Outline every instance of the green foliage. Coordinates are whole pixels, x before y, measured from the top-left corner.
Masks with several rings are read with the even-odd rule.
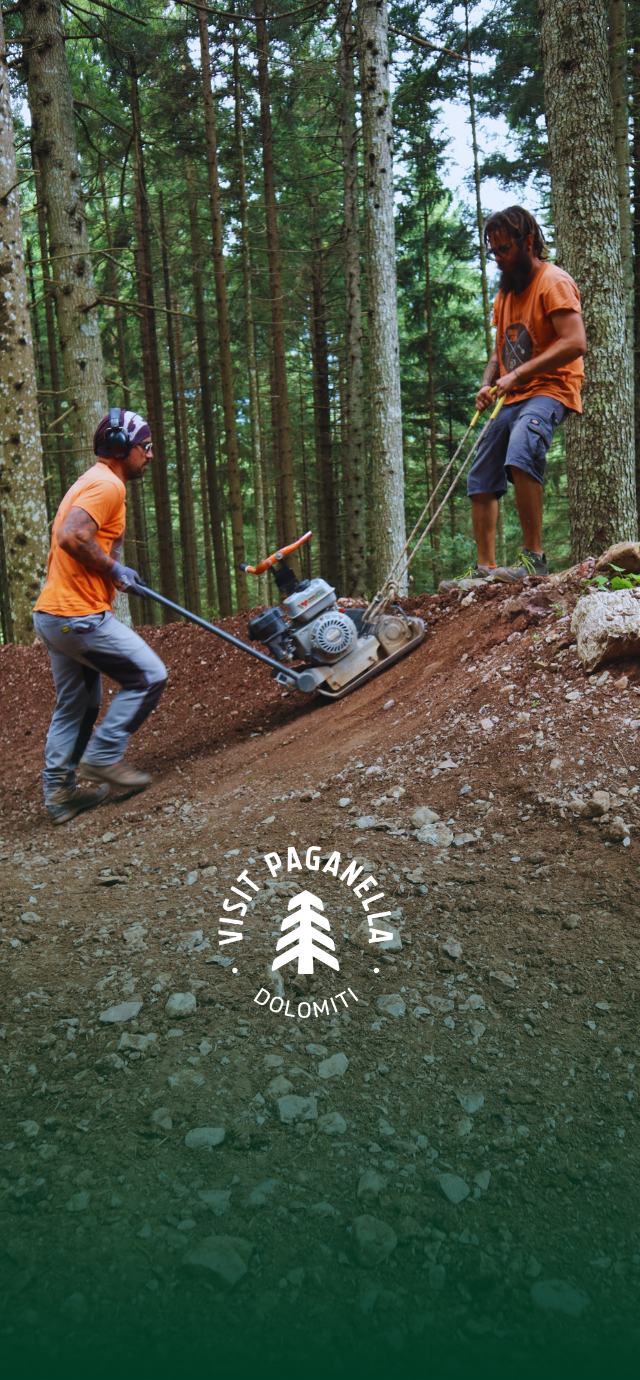
[[[595,586],[600,590],[608,590],[631,589],[640,587],[640,575],[633,572],[626,572],[622,568],[612,564],[610,570],[617,571],[616,575],[612,576],[602,573],[595,575],[588,583]]]
[[[184,158],[189,154],[195,168],[211,377],[218,445],[217,471],[227,547],[231,545],[217,358],[218,348],[196,15],[191,8],[118,0],[130,17],[96,6],[81,21],[72,9],[65,10],[69,64],[110,403],[123,403],[112,280],[115,261],[118,297],[124,306],[127,373],[133,407],[145,412],[136,269],[131,134],[131,64],[138,72],[149,214],[153,229],[153,274],[176,547],[179,553],[178,503],[161,263],[158,194],[164,198],[172,290],[177,299],[185,360],[189,458],[194,488],[201,585],[204,591],[204,512],[201,494],[202,422],[199,399],[193,304],[193,265],[186,200]],[[429,353],[426,326],[426,270],[429,265],[436,458],[440,475],[469,424],[485,357],[476,221],[443,184],[447,139],[435,136],[441,100],[466,98],[466,64],[442,54],[432,54],[392,37],[397,198],[396,236],[407,526],[413,527],[430,493]],[[271,90],[295,484],[300,528],[317,527],[314,407],[310,336],[310,267],[313,254],[322,256],[325,279],[337,525],[341,526],[345,351],[342,176],[335,12],[320,8],[314,14],[269,22]],[[270,550],[276,546],[275,499],[277,475],[272,408],[270,319],[254,24],[209,16],[247,560],[256,563],[255,522],[232,75],[232,35],[235,26],[240,53],[250,241]],[[479,113],[505,116],[520,151],[515,162],[493,154],[482,172],[518,186],[533,174],[544,185],[546,160],[535,0],[499,0],[470,33]],[[437,577],[456,574],[476,556],[464,475],[442,514],[432,544],[425,543],[413,567],[414,590],[432,589]],[[563,439],[559,432],[550,450],[546,491],[546,538],[552,569],[570,561]],[[36,304],[32,314],[39,350],[43,427],[57,415],[51,399],[33,182],[23,184],[23,214],[33,265]],[[462,52],[466,42],[460,7],[447,2],[427,6],[428,33],[436,42]],[[411,33],[423,33],[424,8],[409,0],[390,6],[390,22]],[[21,76],[18,58],[14,73],[20,172],[30,174],[29,131],[20,116]],[[521,533],[512,496],[505,503],[508,560],[520,549]],[[365,407],[368,425],[367,275],[363,280]],[[108,249],[100,182],[104,177],[114,251]],[[146,493],[153,569],[158,567],[150,492]],[[7,34],[20,37],[20,15],[7,15]],[[59,497],[51,453],[47,458],[54,507]],[[72,418],[63,427],[68,446],[73,440]],[[317,570],[317,553],[312,550],[310,574]]]

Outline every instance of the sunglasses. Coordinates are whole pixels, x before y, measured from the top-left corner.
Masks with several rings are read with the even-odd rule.
[[[525,234],[511,240],[505,245],[496,247],[496,250],[489,250],[487,256],[490,258],[494,258],[496,261],[507,256],[510,250],[513,245],[521,243],[526,238]]]
[[[146,454],[150,454],[152,450],[153,443],[150,439],[149,441],[143,443],[143,448]]]

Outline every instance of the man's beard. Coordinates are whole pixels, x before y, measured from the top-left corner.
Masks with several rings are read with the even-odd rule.
[[[502,270],[499,282],[499,287],[503,295],[512,292],[517,296],[525,289],[532,266],[532,256],[525,248],[521,246],[514,266],[511,271]]]

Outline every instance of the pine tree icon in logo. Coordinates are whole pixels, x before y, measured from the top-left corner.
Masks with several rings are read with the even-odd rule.
[[[297,958],[299,975],[314,973],[314,958],[339,972],[339,962],[316,945],[323,945],[324,949],[335,950],[335,944],[331,938],[322,934],[319,929],[330,931],[330,923],[319,913],[324,910],[323,901],[306,890],[291,898],[288,909],[294,913],[282,921],[281,928],[283,932],[295,926],[291,933],[285,934],[279,939],[276,947],[278,951],[285,950],[272,964],[272,972]]]

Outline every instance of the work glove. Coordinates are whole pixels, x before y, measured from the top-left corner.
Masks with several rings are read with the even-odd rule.
[[[114,561],[111,569],[109,572],[109,576],[118,589],[122,592],[136,594],[140,597],[147,598],[141,587],[141,578],[137,572],[133,569],[122,565],[119,561]]]

